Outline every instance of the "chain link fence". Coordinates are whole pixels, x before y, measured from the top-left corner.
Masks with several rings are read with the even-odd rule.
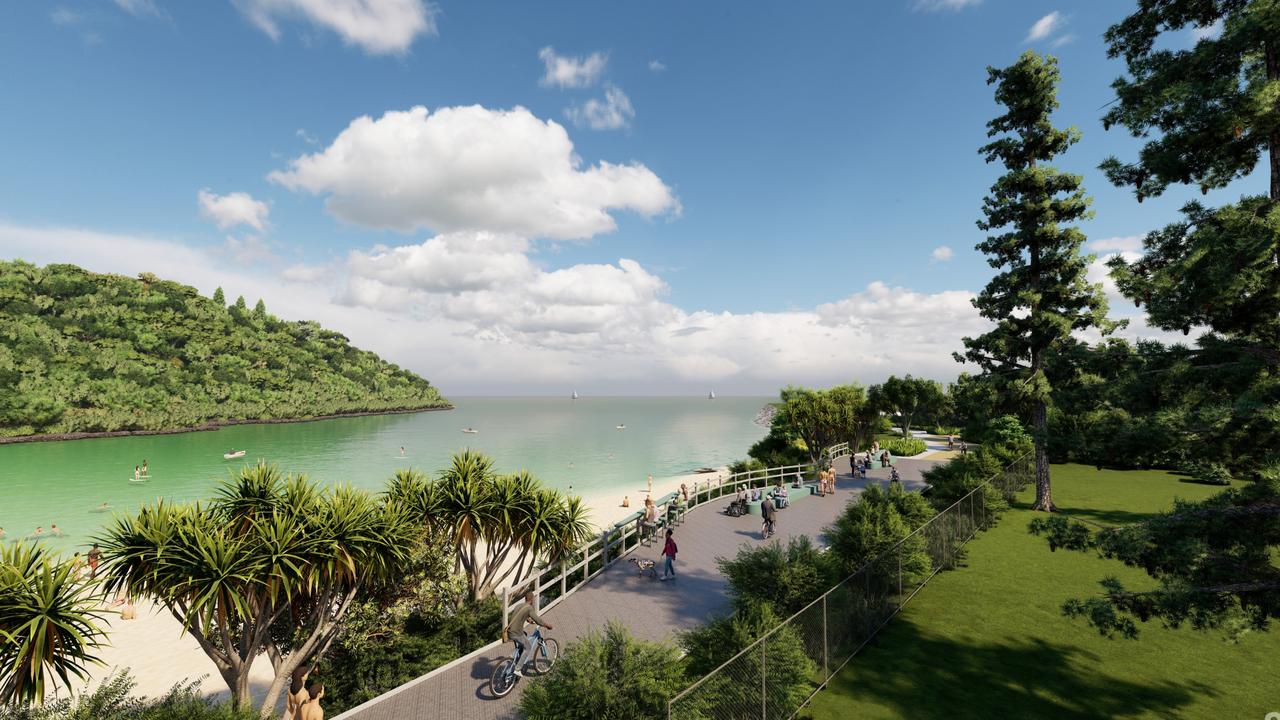
[[[1025,455],[974,489],[880,555],[715,670],[668,701],[668,720],[789,720],[849,662],[936,573],[953,568],[962,560],[964,544],[994,521],[995,509],[988,509],[988,492],[998,492],[1007,501],[1034,479],[1033,456]]]

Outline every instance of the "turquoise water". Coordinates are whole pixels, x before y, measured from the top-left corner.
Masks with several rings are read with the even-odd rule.
[[[274,425],[248,425],[177,435],[110,438],[0,446],[0,523],[7,541],[30,535],[39,526],[57,525],[66,537],[49,539],[50,545],[63,549],[83,546],[115,511],[136,509],[139,504],[161,498],[181,501],[207,498],[218,481],[243,464],[265,459],[292,473],[304,473],[317,480],[379,490],[396,469],[411,467],[433,474],[446,466],[452,453],[468,446],[491,455],[502,472],[528,468],[548,485],[579,494],[642,497],[649,473],[659,478],[685,474],[701,466],[717,466],[744,457],[749,446],[767,431],[752,421],[768,398],[538,398],[451,398],[457,408],[450,411],[364,417]],[[150,481],[131,484],[135,465],[148,461]],[[248,451],[241,460],[225,461],[221,455],[231,449]],[[97,509],[104,501],[112,507],[105,512]],[[470,426],[477,434],[461,433]]]

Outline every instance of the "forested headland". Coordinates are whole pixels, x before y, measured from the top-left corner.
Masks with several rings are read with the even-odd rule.
[[[149,432],[198,428],[227,423],[310,419],[325,416],[447,408],[448,403],[428,381],[351,345],[344,336],[310,321],[284,321],[270,314],[261,300],[251,309],[242,296],[228,306],[220,288],[210,299],[193,288],[145,273],[136,278],[93,273],[69,264],[34,265],[20,261],[0,262],[0,440],[28,436],[56,436],[127,431]]]

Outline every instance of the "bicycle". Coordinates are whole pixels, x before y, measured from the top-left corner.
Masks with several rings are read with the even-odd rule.
[[[513,689],[518,678],[515,672],[518,660],[523,664],[525,660],[517,646],[510,658],[504,659],[493,671],[490,683],[491,690],[496,697],[503,697]],[[533,655],[532,662],[535,670],[540,674],[549,671],[559,657],[560,651],[558,641],[553,638],[544,638],[539,627],[530,637]]]

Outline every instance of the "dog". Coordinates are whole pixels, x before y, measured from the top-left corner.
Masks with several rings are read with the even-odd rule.
[[[643,559],[633,557],[628,560],[637,568],[639,578],[647,575],[651,578],[657,578],[655,561],[651,560]]]

